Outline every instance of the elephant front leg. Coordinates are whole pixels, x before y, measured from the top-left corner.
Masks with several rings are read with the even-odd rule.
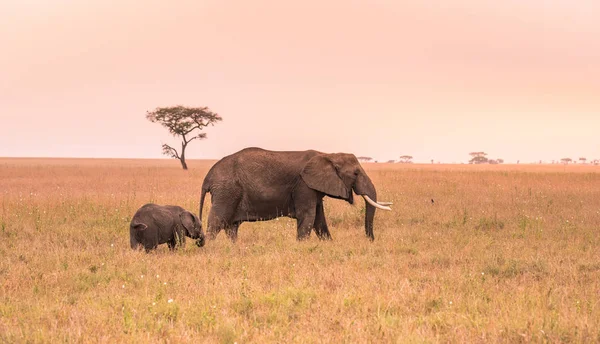
[[[332,239],[329,231],[324,212],[324,208],[322,199],[317,202],[315,221],[314,226],[317,237],[321,240],[330,240]]]
[[[297,240],[301,241],[309,238],[312,229],[315,223],[316,211],[316,205],[309,208],[304,209],[300,209],[300,212],[296,208],[297,230]]]
[[[176,243],[175,239],[174,239],[167,241],[167,243],[169,250],[174,251],[176,247]]]
[[[304,184],[300,184],[298,188],[294,192],[293,196],[295,209],[295,217],[297,220],[297,238],[299,241],[308,239],[311,231],[315,224],[315,220],[317,212],[317,206],[319,201],[319,197],[316,191],[309,188]]]
[[[167,242],[168,246],[170,250],[173,250],[177,248],[185,246],[185,234],[183,228],[182,228],[178,226],[177,227],[174,231],[173,236],[173,238]]]
[[[303,217],[298,217],[297,220],[297,240],[302,241],[308,239],[313,226],[315,217],[314,213],[313,211],[312,217],[310,214]]]

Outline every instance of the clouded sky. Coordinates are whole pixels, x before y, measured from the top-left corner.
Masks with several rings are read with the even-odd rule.
[[[101,0],[2,0],[0,8],[0,156],[97,157],[161,158],[161,143],[177,143],[163,128],[144,119],[147,110],[170,105],[207,106],[224,117],[224,121],[206,130],[209,139],[191,144],[186,155],[191,158],[220,158],[250,145],[277,150],[315,149],[327,152],[349,152],[387,161],[408,153],[418,161],[466,162],[470,151],[483,151],[511,162],[585,157],[600,160],[600,0],[503,0],[406,1],[398,0],[215,1]]]

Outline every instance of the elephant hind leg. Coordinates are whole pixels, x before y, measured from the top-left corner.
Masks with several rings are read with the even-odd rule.
[[[214,240],[219,232],[223,229],[230,228],[234,223],[234,217],[241,199],[242,191],[240,187],[235,184],[229,184],[225,185],[221,185],[217,188],[211,191],[212,203],[208,218],[207,235],[210,240]]]
[[[322,199],[317,202],[315,221],[314,226],[317,237],[321,240],[331,240],[332,238],[329,231],[324,212],[324,208]]]
[[[235,222],[235,223],[225,228],[226,235],[230,238],[230,239],[234,244],[237,240],[238,232],[238,227],[239,229],[240,222]]]
[[[235,208],[226,208],[225,212],[212,208],[209,214],[208,221],[207,235],[209,239],[214,240],[219,232],[223,229],[227,229],[226,230],[227,235],[231,238],[232,227],[235,227],[235,237],[237,237],[237,230],[239,223],[235,224],[232,220],[234,214]],[[231,240],[235,241],[234,239]]]
[[[211,209],[210,214],[209,212],[207,231],[207,236],[210,240],[214,240],[219,232],[225,227],[225,224],[223,220]]]

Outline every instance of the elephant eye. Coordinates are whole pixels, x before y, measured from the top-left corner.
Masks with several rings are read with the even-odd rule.
[[[357,170],[356,171],[355,169],[354,174],[356,177],[359,173],[359,171]]]

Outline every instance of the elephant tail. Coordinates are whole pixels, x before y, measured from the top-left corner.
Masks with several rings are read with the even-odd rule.
[[[204,185],[207,183],[203,183],[200,200],[199,209],[199,219],[201,224],[202,222],[203,204],[204,204],[205,196],[207,192],[210,192],[210,188],[208,185]]]

